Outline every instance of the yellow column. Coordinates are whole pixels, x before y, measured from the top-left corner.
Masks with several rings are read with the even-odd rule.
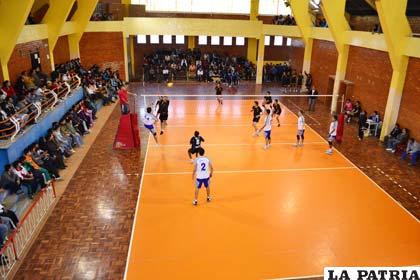
[[[187,44],[187,48],[190,49],[194,49],[195,47],[195,36],[188,36],[187,39],[188,39]]]
[[[75,33],[68,35],[69,46],[70,54],[70,58],[76,58],[80,57],[79,42],[87,25],[94,10],[98,1],[99,0],[78,0],[78,8],[74,15],[72,19],[75,25]]]
[[[9,74],[7,65],[16,43],[23,28],[27,18],[31,10],[34,0],[20,0],[18,1],[0,1],[0,62],[2,70],[4,80],[9,80]]]
[[[384,137],[389,134],[397,121],[399,113],[400,105],[405,82],[408,63],[408,57],[404,55],[405,39],[411,36],[411,29],[406,16],[407,0],[394,1],[392,0],[382,0],[371,3],[377,6],[376,7],[384,34],[388,49],[389,56],[392,64],[393,72],[388,97],[384,115],[380,139],[383,140]]]
[[[135,72],[135,43],[134,36],[129,36],[130,40],[130,52],[131,70],[131,75],[134,79],[136,73]]]
[[[128,39],[126,35],[127,34],[123,34],[123,42],[124,60],[125,77],[125,81],[129,82],[128,61],[128,56],[127,43]]]
[[[251,2],[250,16],[250,20],[258,20],[259,8],[259,0],[250,0]]]
[[[256,63],[257,49],[257,39],[253,38],[247,38],[247,59],[253,63]]]
[[[256,83],[257,84],[262,84],[263,76],[264,57],[265,46],[264,43],[264,35],[263,35],[259,38],[258,43],[258,47],[257,64]]]
[[[59,36],[62,27],[66,21],[67,17],[70,12],[75,0],[49,0],[49,7],[47,12],[43,19],[42,23],[46,24],[48,28],[48,43],[49,47],[51,68],[54,69],[55,65],[53,51]]]
[[[312,38],[308,38],[305,42],[305,46],[303,62],[302,72],[310,72],[311,58],[312,52],[313,40]]]
[[[350,27],[345,17],[345,8],[346,0],[323,0],[321,6],[324,15],[328,23],[330,30],[335,42],[338,53],[337,65],[335,78],[333,92],[333,96],[331,106],[331,112],[337,112],[337,104],[339,96],[339,88],[341,80],[345,79],[348,58],[349,46],[345,42],[345,37],[346,31],[350,30]]]
[[[312,52],[313,40],[311,37],[312,29],[313,25],[311,17],[312,17],[310,13],[308,8],[309,4],[309,0],[291,0],[290,4],[294,18],[295,18],[305,44],[304,59],[303,63],[302,72],[310,72],[311,58]],[[303,83],[301,91],[306,91],[305,83]]]

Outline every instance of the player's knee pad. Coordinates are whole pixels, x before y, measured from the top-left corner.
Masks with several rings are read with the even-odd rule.
[[[153,136],[156,136],[158,134],[155,132],[153,132]]]

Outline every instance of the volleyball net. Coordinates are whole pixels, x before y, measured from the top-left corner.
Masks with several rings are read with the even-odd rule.
[[[260,94],[225,94],[221,95],[209,94],[170,94],[164,95],[142,94],[136,96],[137,102],[141,108],[151,107],[155,107],[158,101],[165,96],[170,101],[173,106],[178,103],[196,101],[197,104],[208,103],[214,100],[213,104],[217,105],[217,99],[220,98],[227,104],[232,103],[239,104],[243,103],[250,104],[257,100],[261,106],[265,101],[265,97],[268,94],[262,93]],[[332,108],[333,95],[318,95],[315,97],[305,94],[281,94],[271,93],[271,98],[273,101],[277,100],[282,104],[290,109],[309,110],[313,105],[313,109],[321,107],[328,108]],[[336,112],[341,112],[344,105],[344,96],[337,96],[336,103],[337,101]]]

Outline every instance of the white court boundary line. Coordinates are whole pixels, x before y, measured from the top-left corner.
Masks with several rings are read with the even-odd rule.
[[[288,277],[280,278],[276,278],[264,279],[267,280],[287,280],[302,279],[313,278],[317,278],[322,277],[323,279],[324,275],[322,274],[320,275],[312,275],[304,276]]]
[[[321,125],[321,123],[317,120],[308,114],[304,114],[313,120],[319,125]],[[297,109],[302,110],[304,110],[292,101],[290,100],[287,102],[293,103],[291,104],[297,108]]]
[[[232,143],[228,143],[224,144],[223,143],[219,144],[207,144],[204,146],[260,146],[260,143],[236,143],[238,144]],[[189,147],[192,145],[190,144],[158,144],[160,145],[153,144],[155,145],[150,145],[150,148],[169,147]],[[270,144],[273,145],[293,145],[297,142],[274,142]],[[325,144],[325,142],[321,141],[315,141],[311,142],[305,142],[305,145],[309,145],[313,144],[314,145],[321,144]]]
[[[340,170],[344,170],[355,169],[355,167],[351,166],[347,166],[343,167],[329,167],[321,168],[323,167],[315,168],[290,168],[276,169],[272,169],[238,170],[229,170],[215,171],[212,173],[217,174],[224,174],[247,173],[273,173],[290,172],[313,171],[317,171]],[[190,171],[182,171],[178,172],[148,172],[144,173],[145,176],[166,175],[184,175],[188,174],[190,175],[193,173]]]
[[[394,198],[387,192],[377,183],[365,173],[342,153],[334,147],[333,147],[336,152],[354,167],[361,173],[366,177],[380,190],[398,206],[402,209],[418,223],[420,223],[420,220],[418,219],[399,202]],[[311,130],[317,135],[324,141],[324,143],[328,144],[328,142],[315,130],[309,125],[306,126]],[[297,115],[286,106],[283,107],[287,108],[285,109],[294,115],[297,119]]]
[[[128,253],[126,261],[126,265],[124,273],[124,278],[122,279],[126,280],[127,279],[127,275],[132,246],[133,244],[134,233],[136,228],[137,215],[139,211],[140,200],[145,172],[148,154],[149,150],[150,136],[152,135],[148,134],[147,144],[146,149],[145,156],[140,184],[138,196],[136,204],[135,214],[134,216],[132,229],[129,246]]]

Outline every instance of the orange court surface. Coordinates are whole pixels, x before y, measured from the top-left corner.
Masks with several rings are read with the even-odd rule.
[[[324,153],[328,147],[326,141],[306,125],[304,148],[293,148],[296,137],[297,117],[283,105],[280,128],[273,118],[272,145],[268,150],[263,150],[264,136],[253,137],[251,108],[254,100],[225,100],[223,106],[218,106],[216,100],[171,100],[168,124],[165,134],[159,137],[160,145],[155,144],[153,138],[149,137],[143,174],[126,270],[125,279],[272,279],[292,277],[322,276],[324,266],[397,266],[420,265],[420,222],[402,207],[346,158],[336,151],[331,156]],[[193,206],[194,182],[192,178],[193,165],[189,162],[187,152],[189,141],[195,130],[199,130],[205,141],[202,145],[216,170],[211,180],[212,202],[207,203],[204,189],[200,190],[199,206]]]

